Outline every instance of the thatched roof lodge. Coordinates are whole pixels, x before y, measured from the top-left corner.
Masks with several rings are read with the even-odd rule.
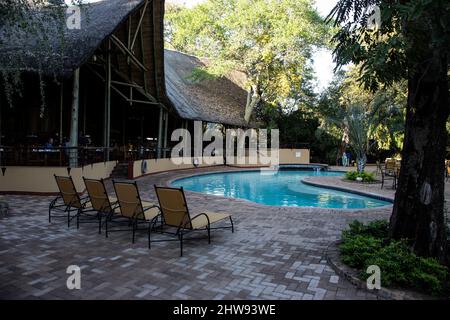
[[[193,120],[199,120],[230,125],[237,126],[247,127],[244,117],[247,93],[243,88],[245,80],[245,76],[241,73],[235,71],[224,77],[199,80],[192,79],[193,70],[207,66],[209,61],[175,51],[165,49],[165,67],[166,89],[167,95],[171,103],[182,118]]]
[[[163,31],[164,1],[140,0],[106,0],[83,6],[82,11],[81,29],[70,29],[66,27],[67,16],[54,14],[46,9],[36,13],[30,18],[45,21],[45,41],[38,40],[43,36],[27,32],[11,32],[0,28],[0,68],[8,74],[20,70],[22,74],[22,93],[6,97],[5,82],[0,79],[0,145],[37,144],[51,136],[62,142],[64,137],[69,138],[71,146],[77,146],[80,133],[91,136],[93,145],[111,147],[112,145],[143,144],[147,141],[157,141],[158,158],[163,149],[168,147],[171,130],[183,126],[192,127],[192,120],[219,123],[231,126],[248,126],[243,119],[246,94],[238,82],[223,78],[194,83],[188,80],[190,72],[204,63],[200,59],[171,51],[164,51]],[[14,108],[7,108],[12,100]]]

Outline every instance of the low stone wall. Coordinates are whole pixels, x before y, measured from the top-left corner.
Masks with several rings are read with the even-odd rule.
[[[53,175],[68,176],[67,168],[61,167],[44,167],[22,166],[8,166],[3,176],[0,172],[0,193],[7,194],[40,194],[44,195],[57,193],[58,189]],[[74,181],[75,186],[78,192],[84,191],[85,187],[82,177],[98,179],[103,178],[108,178],[117,163],[116,161],[111,161],[107,162],[102,162],[77,168],[71,168],[70,173]]]
[[[380,299],[385,300],[430,300],[434,299],[433,297],[413,291],[405,290],[401,290],[390,288],[382,288],[378,290],[369,290],[365,281],[360,279],[360,271],[352,268],[346,265],[341,261],[339,245],[341,241],[335,241],[328,246],[325,253],[327,262],[338,275],[344,278],[354,285],[359,289],[363,289],[375,295]],[[382,276],[381,281],[382,283]]]
[[[151,159],[134,161],[129,168],[128,178],[135,179],[146,175],[177,170],[187,169],[191,169],[196,168],[193,158],[185,159],[184,163],[176,164],[182,162],[182,158],[172,159],[167,159]],[[199,168],[216,166],[223,165],[223,159],[215,159],[215,161],[211,158],[207,158],[205,162],[197,164]],[[146,164],[142,165],[144,161]]]
[[[130,164],[128,178],[132,179],[151,174],[176,170],[189,169],[195,168],[193,161],[194,158],[188,158],[188,160],[181,164],[175,164],[182,161],[180,157],[175,159],[151,159],[134,161]],[[279,149],[279,158],[280,164],[310,164],[310,149]],[[242,162],[238,163],[236,160],[231,163],[227,163],[228,166],[242,168],[251,168],[268,167],[268,165],[260,163],[255,164],[250,161],[247,153],[247,155]],[[224,163],[222,158],[204,157],[204,163],[199,163],[198,167],[209,167],[223,165]],[[143,166],[144,161],[147,163]]]

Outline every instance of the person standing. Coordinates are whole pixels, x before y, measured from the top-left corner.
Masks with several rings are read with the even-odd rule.
[[[342,155],[342,164],[345,168],[348,164],[347,161],[348,160],[345,150]]]

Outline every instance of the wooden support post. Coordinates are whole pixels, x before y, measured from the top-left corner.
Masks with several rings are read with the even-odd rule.
[[[64,95],[64,91],[63,80],[60,81],[62,81],[60,87],[60,105],[59,124],[59,144],[62,145],[63,141],[63,104],[64,100],[63,99]]]
[[[164,114],[165,117],[163,118],[165,119],[164,126],[164,142],[163,146],[164,150],[164,158],[168,157],[167,156],[168,137],[168,127],[169,117],[169,113],[166,111]]]
[[[105,161],[109,161],[110,134],[110,122],[111,100],[111,42],[112,41],[108,40],[108,47],[106,63],[105,90],[105,99],[104,122],[104,147],[106,148],[105,157]]]
[[[0,97],[0,147],[2,144],[2,113],[1,94]],[[3,166],[3,153],[0,149],[0,166]]]
[[[79,102],[79,75],[80,71],[78,67],[74,72],[73,79],[72,107],[71,112],[71,118],[70,141],[70,147],[74,148],[78,148],[78,124]],[[78,149],[70,149],[69,165],[71,168],[78,167]]]
[[[163,131],[163,115],[164,111],[161,105],[160,106],[159,122],[158,127],[158,132],[157,151],[157,157],[158,159],[161,158],[161,153],[163,145],[162,143]]]
[[[1,94],[0,97],[0,146],[2,146],[2,113]],[[3,166],[3,153],[0,149],[0,166]]]
[[[86,136],[86,132],[87,114],[87,107],[88,91],[88,87],[86,86],[84,86],[83,95],[83,135]]]

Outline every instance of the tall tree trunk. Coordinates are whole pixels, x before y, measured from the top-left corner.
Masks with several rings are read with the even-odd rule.
[[[245,120],[247,124],[250,121],[253,111],[258,104],[261,100],[261,95],[259,94],[259,90],[257,85],[252,85],[249,91],[248,90],[247,102],[245,110],[244,120]]]
[[[410,239],[414,250],[418,255],[437,257],[442,262],[448,262],[446,255],[446,238],[444,212],[444,165],[447,140],[446,122],[449,115],[448,59],[445,50],[435,49],[418,69],[416,73],[410,76],[409,84],[404,146],[403,147],[401,168],[398,186],[396,193],[393,213],[390,220],[390,237],[396,239]]]
[[[367,162],[367,158],[366,153],[360,152],[358,152],[357,155],[356,163],[357,165],[357,169],[358,173],[363,173],[365,170]]]

